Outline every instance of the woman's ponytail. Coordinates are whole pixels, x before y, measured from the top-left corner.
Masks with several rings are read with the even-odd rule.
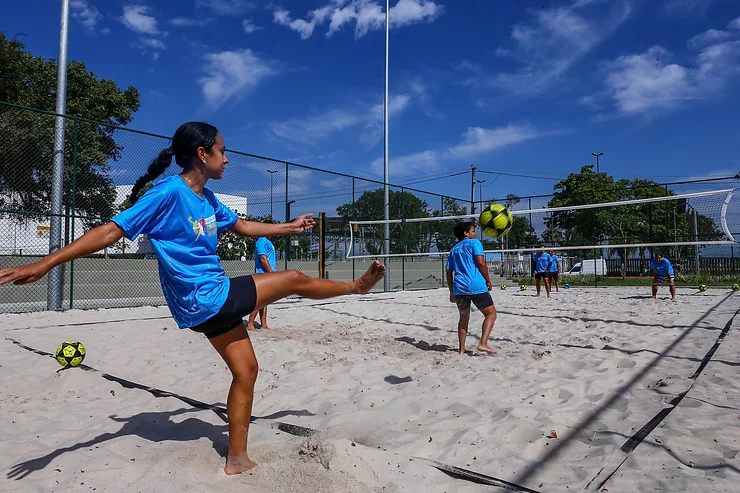
[[[145,174],[136,181],[132,189],[129,199],[130,204],[132,205],[137,201],[140,190],[149,182],[155,179],[161,175],[171,163],[173,156],[173,147],[168,147],[160,152],[158,156],[149,166],[146,174]]]

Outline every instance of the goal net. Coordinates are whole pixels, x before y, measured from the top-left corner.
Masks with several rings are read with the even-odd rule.
[[[484,234],[477,225],[478,214],[435,217],[421,217],[384,220],[349,221],[351,247],[347,249],[347,259],[387,257],[443,256],[447,254],[457,241],[454,235],[455,224],[465,221],[474,222],[486,253],[530,252],[539,250],[540,245],[560,251],[598,249],[612,250],[663,247],[681,247],[736,244],[728,224],[728,208],[735,189],[717,190],[630,200],[572,206],[521,210],[511,210],[514,225],[507,234],[497,238],[491,238]],[[389,228],[388,238],[384,233],[386,223]],[[389,247],[389,254],[384,251],[386,240]]]

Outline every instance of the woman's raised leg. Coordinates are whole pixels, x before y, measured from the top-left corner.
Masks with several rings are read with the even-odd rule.
[[[368,270],[358,280],[346,282],[310,277],[298,271],[294,270],[253,275],[257,294],[256,310],[291,295],[298,295],[312,299],[325,299],[350,294],[366,294],[385,276],[385,266],[375,260]]]

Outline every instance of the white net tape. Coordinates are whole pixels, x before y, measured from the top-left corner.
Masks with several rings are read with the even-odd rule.
[[[728,207],[735,189],[718,190],[622,201],[524,210],[512,210],[514,225],[507,235],[495,239],[479,234],[487,253],[528,252],[537,251],[540,244],[562,251],[569,250],[639,248],[669,246],[674,247],[700,245],[728,245],[736,243],[728,225]],[[450,249],[457,241],[453,234],[454,224],[465,221],[477,222],[478,214],[452,216],[406,218],[388,220],[350,221],[350,246],[347,250],[347,259],[393,257],[439,256],[448,254]],[[391,226],[390,240],[392,253],[383,254],[383,228],[386,223]]]

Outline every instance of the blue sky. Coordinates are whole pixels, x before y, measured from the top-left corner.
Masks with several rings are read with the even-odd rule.
[[[620,178],[647,177],[663,182],[698,176],[736,174],[740,168],[740,4],[738,0],[551,0],[506,2],[491,0],[392,0],[390,16],[390,182],[469,198],[470,174],[434,179],[478,168],[528,176],[520,177],[486,174],[482,189],[484,197],[549,193],[557,179],[594,161],[591,152],[603,152],[600,168]],[[137,86],[143,102],[130,127],[170,136],[181,122],[196,119],[217,124],[229,148],[382,180],[383,157],[384,4],[375,0],[275,0],[269,3],[240,0],[72,0],[68,57],[85,62],[96,75],[116,81],[120,87]],[[0,28],[9,37],[17,36],[36,55],[58,56],[59,2],[27,0],[5,5]],[[226,170],[267,184],[270,174],[253,166]],[[348,183],[328,180],[314,186],[307,175],[303,189],[324,193]],[[261,185],[246,187],[263,196],[268,192]]]

